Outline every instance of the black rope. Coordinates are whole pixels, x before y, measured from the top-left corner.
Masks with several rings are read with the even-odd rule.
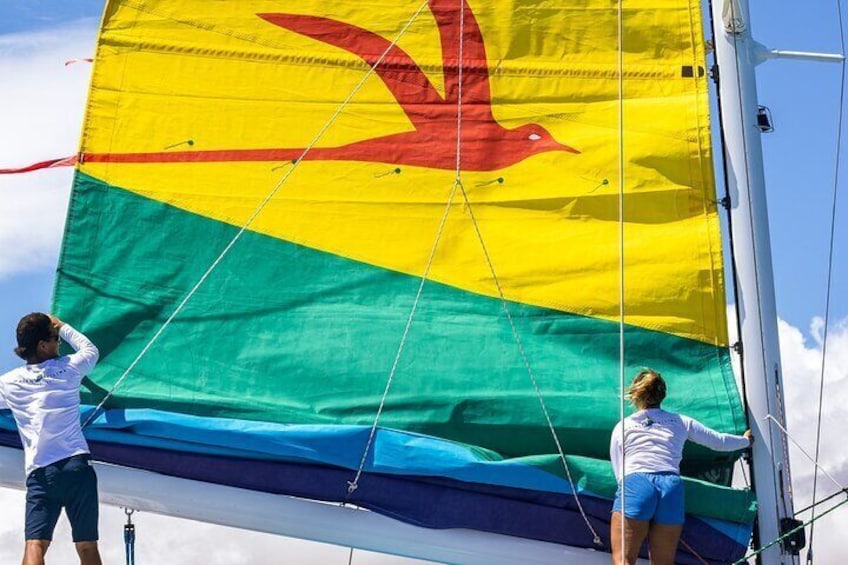
[[[767,549],[775,545],[784,539],[793,535],[800,530],[820,519],[847,503],[848,503],[848,498],[847,498],[824,512],[817,517],[810,520],[786,532],[766,545],[746,555],[742,558],[734,562],[733,565],[739,565],[747,563],[749,558],[757,556]]]
[[[835,492],[823,499],[815,502],[809,505],[802,509],[795,512],[795,517],[818,506],[825,503],[830,500],[840,495],[844,494],[848,498],[848,487]]]

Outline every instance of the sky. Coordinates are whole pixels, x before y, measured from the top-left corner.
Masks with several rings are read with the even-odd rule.
[[[809,453],[815,450],[815,415],[821,366],[823,325],[840,100],[840,65],[792,61],[771,61],[758,68],[759,101],[771,110],[776,131],[763,136],[779,325],[790,434]],[[63,66],[65,60],[92,56],[101,3],[93,0],[0,2],[0,76],[4,76],[0,97],[0,166],[15,166],[76,152],[91,66],[86,64]],[[0,373],[19,364],[11,353],[14,335],[8,331],[25,312],[48,309],[69,192],[71,170],[59,169],[15,177],[0,177]],[[137,557],[141,562],[228,563],[278,563],[280,555],[289,555],[299,563],[347,563],[347,549],[145,514],[139,515]],[[848,205],[844,188],[839,188],[829,331],[821,463],[842,485],[848,484],[848,455],[838,434],[848,418],[848,280]],[[836,3],[826,2],[802,3],[785,0],[753,0],[751,26],[758,41],[771,48],[836,53],[841,51]],[[0,563],[19,560],[23,523],[23,493],[0,488]],[[833,563],[848,551],[848,510],[838,510],[815,527],[815,552],[817,563]],[[102,547],[107,562],[122,561],[121,525],[125,519],[120,509],[104,507],[101,521]],[[806,506],[811,496],[812,465],[793,444],[791,451],[796,508]],[[62,521],[51,554],[53,564],[76,563],[67,526]],[[354,564],[408,563],[397,558],[356,552]],[[819,476],[820,496],[837,490],[827,479]],[[197,552],[196,547],[214,541],[214,552]],[[845,184],[845,161],[839,183]]]

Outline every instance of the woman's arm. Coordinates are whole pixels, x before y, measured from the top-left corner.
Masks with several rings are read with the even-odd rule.
[[[747,448],[752,444],[753,439],[748,432],[743,436],[718,432],[705,426],[696,420],[680,415],[688,432],[687,439],[716,451],[728,452]]]

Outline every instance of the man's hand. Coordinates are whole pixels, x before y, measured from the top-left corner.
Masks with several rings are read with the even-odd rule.
[[[748,438],[750,445],[753,445],[754,441],[754,436],[751,430],[749,429],[744,432],[744,437]]]
[[[52,325],[57,331],[61,329],[61,328],[64,324],[63,320],[62,322],[58,317],[52,315],[48,315],[51,321]]]

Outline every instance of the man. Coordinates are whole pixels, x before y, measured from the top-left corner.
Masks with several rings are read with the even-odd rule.
[[[97,348],[83,335],[57,318],[41,313],[33,313],[21,318],[17,328],[17,347],[14,352],[28,364],[0,376],[0,409],[9,407],[16,422],[24,449],[27,479],[26,512],[26,542],[23,565],[42,565],[61,511],[64,507],[72,528],[73,540],[82,565],[102,565],[97,545],[98,535],[98,508],[97,479],[91,464],[88,446],[81,429],[79,414],[80,405],[79,388],[82,379],[96,364],[99,354]],[[59,358],[59,338],[69,343],[76,353]]]

